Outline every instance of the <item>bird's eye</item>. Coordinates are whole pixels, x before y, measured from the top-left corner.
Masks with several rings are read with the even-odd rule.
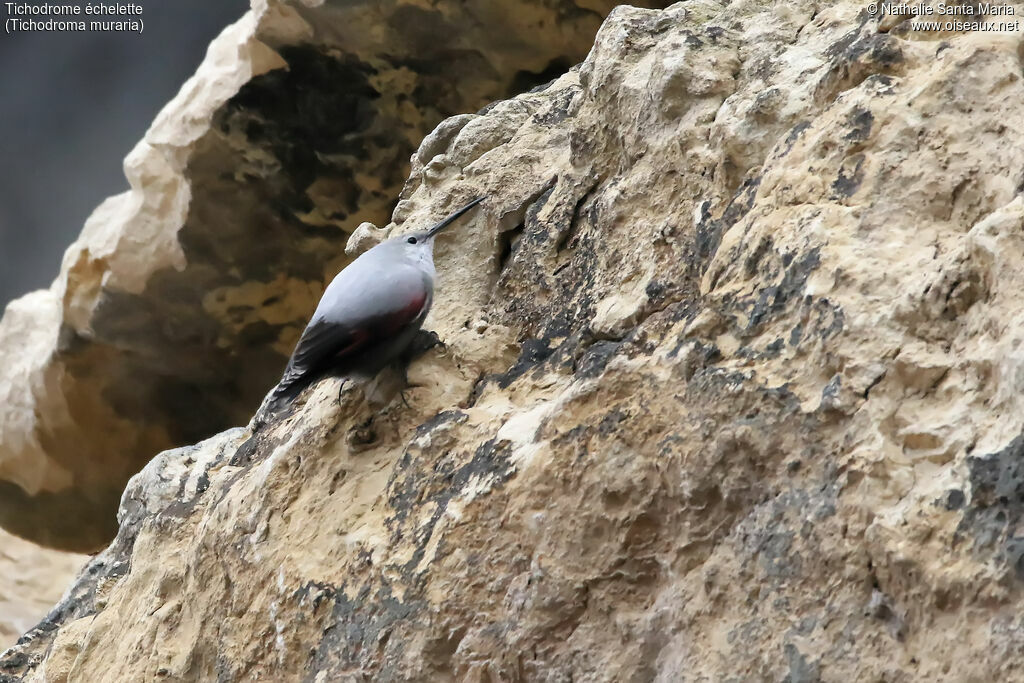
[[[417,238],[415,237],[409,237],[406,241],[410,244],[417,244]]]

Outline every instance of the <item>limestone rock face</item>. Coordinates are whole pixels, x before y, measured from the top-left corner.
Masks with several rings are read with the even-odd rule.
[[[198,441],[230,426],[243,424],[277,378],[327,279],[344,266],[346,236],[362,221],[384,222],[408,172],[408,160],[419,140],[446,116],[472,110],[558,75],[584,56],[611,1],[445,0],[434,3],[254,0],[252,11],[213,42],[202,67],[160,115],[124,164],[131,191],[106,201],[90,217],[79,240],[66,253],[60,275],[51,288],[11,303],[0,325],[0,526],[43,544],[74,550],[98,550],[114,536],[117,502],[128,478],[161,450]]]
[[[481,192],[490,196],[477,213],[438,242],[439,290],[427,327],[442,340],[412,363],[404,399],[387,386],[323,381],[288,415],[255,434],[241,427],[159,456],[132,480],[120,503],[120,531],[47,620],[0,660],[0,672],[29,681],[172,680],[917,681],[1015,680],[1024,643],[1021,590],[1024,506],[1024,320],[1019,299],[1024,282],[1024,145],[1010,123],[1024,120],[1021,34],[911,32],[905,23],[881,27],[860,5],[693,1],[661,11],[618,8],[607,18],[586,61],[543,88],[443,123],[418,147],[389,231],[411,231]],[[365,225],[353,252],[379,238]]]

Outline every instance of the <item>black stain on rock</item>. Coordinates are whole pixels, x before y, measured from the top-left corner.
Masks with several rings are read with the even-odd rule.
[[[962,509],[966,501],[965,493],[959,489],[949,489],[946,493],[943,504],[946,510],[952,511]]]
[[[837,373],[830,380],[822,390],[821,399],[821,404],[824,409],[831,409],[837,407],[840,402],[840,393],[842,389],[842,379],[841,375]]]
[[[905,61],[900,40],[890,35],[883,33],[867,34],[863,41],[858,41],[852,48],[851,54],[857,58],[864,55],[867,62],[885,67],[892,67]]]
[[[717,251],[720,244],[722,235],[749,212],[753,205],[761,180],[760,175],[745,180],[739,189],[734,195],[723,213],[718,219],[711,219],[705,208],[696,227],[696,234],[695,243],[698,263],[703,271]]]
[[[803,324],[798,323],[791,330],[788,342],[790,346],[798,346],[803,336]]]
[[[785,683],[817,683],[821,680],[819,670],[820,668],[817,662],[809,662],[807,658],[791,643],[787,643],[784,648],[788,669],[788,673],[784,680]]]
[[[859,26],[845,35],[826,49],[825,54],[829,61],[825,74],[817,86],[816,97],[821,101],[831,101],[839,92],[853,88],[872,76],[878,74],[891,74],[896,72],[905,59],[899,39],[886,33],[879,33],[868,15],[864,12]]]
[[[864,81],[869,85],[874,92],[881,94],[892,94],[891,89],[895,82],[894,78],[888,75],[882,74],[874,74]]]
[[[861,186],[864,176],[863,171],[864,155],[859,153],[846,159],[840,168],[836,180],[832,183],[833,198],[847,198],[853,196]]]
[[[816,247],[784,266],[784,274],[779,284],[762,288],[753,302],[749,306],[748,324],[743,331],[745,335],[756,334],[762,324],[786,307],[787,303],[802,293],[808,277],[820,265],[820,250]]]
[[[332,599],[340,589],[339,587],[327,582],[319,581],[308,581],[299,588],[293,592],[291,598],[297,603],[307,605],[311,612],[316,612],[328,599]]]
[[[673,287],[673,284],[656,280],[651,280],[645,287],[645,294],[648,300],[651,305],[657,305],[663,302],[667,294]]]
[[[598,182],[590,176],[581,178],[561,178],[544,184],[526,207],[522,233],[512,248],[511,256],[499,273],[491,295],[491,303],[502,315],[504,324],[521,329],[523,337],[534,338],[543,343],[584,330],[593,316],[595,298],[604,294],[597,282],[603,260],[615,257],[602,248],[593,237],[593,229],[601,221],[599,201],[585,203],[585,198]],[[534,283],[525,290],[518,285],[524,282]],[[559,262],[556,268],[551,267],[552,261]]]
[[[845,314],[839,306],[826,298],[814,299],[809,316],[810,323],[810,331],[817,334],[822,339],[827,339],[838,334],[844,329],[845,321]]]
[[[688,47],[695,48],[703,47],[704,44],[702,40],[690,30],[685,30],[681,32],[685,38],[685,42]]]
[[[863,108],[856,108],[848,114],[846,121],[846,125],[849,129],[844,138],[848,142],[858,143],[866,140],[870,134],[874,119],[872,112]]]
[[[405,524],[410,519],[415,519],[413,512],[426,506],[435,511],[431,522],[413,530],[419,538],[425,535],[417,551],[421,557],[432,529],[452,498],[458,496],[473,477],[489,477],[497,487],[508,480],[513,470],[510,459],[510,447],[508,442],[491,439],[480,445],[468,461],[459,465],[459,453],[432,454],[437,459],[432,466],[417,467],[412,453],[406,452],[387,487],[389,504],[395,513],[388,519],[387,526],[398,536],[406,535]],[[406,566],[410,569],[418,564],[417,558]]]
[[[789,153],[792,149],[797,140],[801,138],[803,134],[811,125],[809,121],[801,121],[791,128],[787,135],[777,156],[782,157]]]
[[[356,667],[368,657],[386,647],[396,656],[381,658],[383,665],[375,672],[380,680],[396,680],[395,672],[390,670],[389,663],[399,659],[398,655],[406,645],[401,639],[391,640],[390,633],[423,611],[426,606],[423,601],[410,598],[408,594],[399,599],[395,597],[390,586],[385,584],[374,590],[364,585],[354,598],[350,598],[345,586],[334,591],[332,612],[322,638],[307,663],[307,680],[312,680],[326,673],[339,675]]]
[[[747,255],[743,262],[743,268],[745,276],[749,278],[755,276],[766,256],[773,253],[774,242],[770,236],[765,236],[758,243]],[[788,253],[784,258],[788,257]]]
[[[1016,535],[1024,518],[1024,435],[1018,435],[1003,449],[994,453],[967,459],[971,494],[956,532],[958,540],[969,535],[973,540],[973,549],[980,553],[994,553],[1020,579],[1024,579],[1024,537]]]
[[[866,26],[872,19],[864,12],[859,18],[860,22],[856,28],[848,32],[825,50],[825,55],[833,60],[837,59],[852,62],[869,53],[877,54],[877,60],[883,60],[887,63],[893,63],[902,57],[897,40],[886,34],[880,33],[872,26]]]
[[[533,115],[533,122],[546,126],[553,126],[562,122],[569,117],[571,108],[582,89],[577,86],[564,88],[556,93],[553,99],[546,103],[543,109]]]
[[[495,378],[499,387],[506,388],[525,373],[541,364],[550,357],[553,351],[548,341],[540,339],[528,339],[523,343],[519,358],[509,370]]]
[[[487,384],[494,383],[503,390],[528,373],[541,368],[552,368],[561,367],[571,372],[575,370],[576,364],[586,353],[585,349],[595,340],[586,332],[570,332],[567,322],[562,318],[557,318],[549,322],[550,329],[546,330],[543,338],[527,340],[522,344],[519,357],[507,371],[503,373],[486,375],[478,379],[464,407],[474,406]],[[558,346],[552,345],[558,339]]]
[[[628,420],[629,415],[619,408],[614,408],[603,416],[597,427],[597,433],[605,437],[611,436],[617,432],[622,424]]]
[[[418,426],[416,432],[417,436],[422,436],[434,430],[443,425],[451,423],[461,423],[468,419],[467,414],[459,410],[447,410],[438,413]]]
[[[585,379],[597,377],[603,372],[609,361],[620,349],[622,342],[600,340],[586,347],[576,364],[576,376]]]

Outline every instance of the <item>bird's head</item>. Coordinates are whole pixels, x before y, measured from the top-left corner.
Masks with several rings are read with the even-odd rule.
[[[456,211],[428,229],[404,234],[389,240],[402,248],[414,260],[432,259],[434,239],[438,233],[482,201],[486,197],[479,197]]]

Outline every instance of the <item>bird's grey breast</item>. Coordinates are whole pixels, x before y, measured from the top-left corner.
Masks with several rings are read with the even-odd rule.
[[[429,308],[432,297],[432,278],[425,277],[421,269],[395,250],[382,249],[386,242],[363,254],[337,275],[327,288],[311,320],[311,324],[319,320],[349,324],[407,310],[418,303]]]

